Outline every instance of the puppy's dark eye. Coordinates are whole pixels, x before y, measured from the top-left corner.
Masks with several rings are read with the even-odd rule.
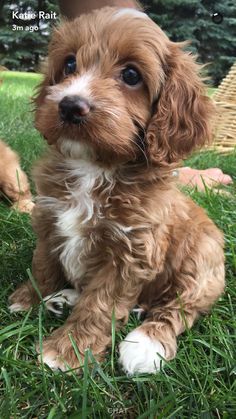
[[[122,70],[121,74],[121,78],[123,82],[130,86],[134,86],[138,84],[138,83],[142,81],[142,78],[139,72],[135,68],[131,66],[127,66],[126,68]]]
[[[67,75],[75,73],[76,69],[76,57],[73,55],[71,55],[67,57],[65,61],[64,68],[65,75]]]

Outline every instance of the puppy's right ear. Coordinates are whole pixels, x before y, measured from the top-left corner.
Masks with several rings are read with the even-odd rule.
[[[41,122],[41,114],[42,116],[41,107],[42,107],[47,93],[46,92],[48,84],[48,80],[44,77],[44,78],[37,87],[36,90],[35,96],[33,97],[34,115],[34,125],[37,130],[41,133],[46,140],[47,140],[45,133],[42,132],[40,128]]]
[[[32,100],[34,109],[34,123],[35,127],[42,135],[47,141],[50,145],[51,142],[48,135],[48,126],[50,126],[50,113],[46,104],[46,98],[49,93],[48,89],[52,84],[52,78],[50,74],[48,62],[47,61],[42,65],[42,70],[43,76],[41,81],[36,88],[35,93]]]
[[[42,65],[41,70],[42,75],[43,73],[43,77],[40,83],[37,85],[34,96],[33,97],[33,102],[35,111],[37,112],[38,107],[39,107],[43,104],[45,96],[47,95],[47,89],[50,85],[51,83],[49,73],[49,68],[48,61],[45,61]]]

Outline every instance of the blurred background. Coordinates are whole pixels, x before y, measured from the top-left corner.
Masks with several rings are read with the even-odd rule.
[[[142,3],[150,17],[155,20],[173,41],[191,40],[191,44],[188,48],[198,55],[198,61],[202,63],[209,63],[207,70],[210,83],[217,87],[227,73],[232,64],[236,61],[236,0],[143,0]],[[39,72],[39,64],[46,52],[52,26],[59,20],[58,0],[24,0],[16,1],[0,0],[0,65],[10,70],[28,71]],[[36,19],[28,20],[22,20],[12,19],[12,13],[15,9],[23,13],[27,12],[43,10],[47,12],[56,11],[58,19],[40,20]],[[34,27],[34,30],[25,30],[25,26]],[[224,18],[219,24],[219,16]],[[17,29],[13,30],[13,25],[16,25]]]

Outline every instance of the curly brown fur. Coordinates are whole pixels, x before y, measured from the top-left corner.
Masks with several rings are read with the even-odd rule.
[[[198,74],[199,68],[192,56],[182,50],[183,45],[174,43],[144,14],[112,8],[105,8],[64,24],[55,30],[49,49],[48,65],[36,101],[36,126],[49,143],[48,155],[38,166],[35,172],[38,200],[33,217],[33,225],[39,239],[33,262],[33,273],[43,297],[59,289],[66,279],[80,292],[80,297],[67,321],[44,342],[43,361],[53,368],[79,367],[79,363],[71,344],[70,333],[82,356],[88,346],[100,358],[111,341],[111,317],[114,310],[118,328],[127,321],[130,310],[137,303],[146,309],[147,316],[143,324],[129,335],[120,347],[120,360],[124,369],[131,374],[138,372],[152,372],[159,369],[161,357],[171,360],[176,354],[176,337],[202,313],[208,311],[224,290],[224,259],[222,234],[202,210],[177,189],[171,174],[180,159],[209,140],[212,104],[205,94],[204,87]],[[59,106],[65,95],[77,95],[89,102],[89,112],[80,124],[66,122],[60,118]],[[11,303],[28,308],[38,297],[23,285],[11,297]],[[127,85],[120,75],[129,63],[141,73],[141,81],[133,87]],[[76,54],[77,68],[73,74],[64,77],[65,59],[72,54]]]

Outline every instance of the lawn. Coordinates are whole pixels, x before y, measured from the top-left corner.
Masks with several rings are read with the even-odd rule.
[[[144,375],[132,378],[126,377],[120,369],[117,360],[117,343],[140,322],[131,315],[126,329],[114,335],[115,345],[108,355],[105,362],[99,365],[88,353],[93,366],[85,364],[82,376],[64,373],[56,373],[38,364],[35,343],[63,322],[46,313],[42,304],[26,314],[9,314],[7,301],[8,297],[18,283],[28,277],[35,240],[28,215],[20,214],[10,209],[5,199],[0,204],[0,229],[1,233],[0,264],[1,291],[0,296],[0,361],[1,365],[0,386],[0,419],[14,418],[83,419],[87,418],[104,419],[112,417],[131,418],[165,418],[200,418],[204,419],[217,418],[232,419],[236,417],[236,284],[235,276],[236,268],[236,212],[235,185],[227,187],[228,195],[210,192],[200,193],[192,190],[186,191],[197,202],[204,207],[210,216],[225,233],[227,284],[225,293],[208,316],[200,318],[193,328],[182,335],[179,339],[178,353],[176,359],[166,364],[163,370],[157,375]],[[0,78],[4,80],[0,88],[0,137],[12,146],[21,156],[23,167],[29,175],[34,162],[45,148],[43,141],[33,127],[33,118],[29,102],[33,89],[39,80],[39,76],[33,74],[1,72]],[[218,155],[212,151],[195,155],[185,163],[198,168],[204,168],[218,166],[235,178],[236,152],[227,156]]]

